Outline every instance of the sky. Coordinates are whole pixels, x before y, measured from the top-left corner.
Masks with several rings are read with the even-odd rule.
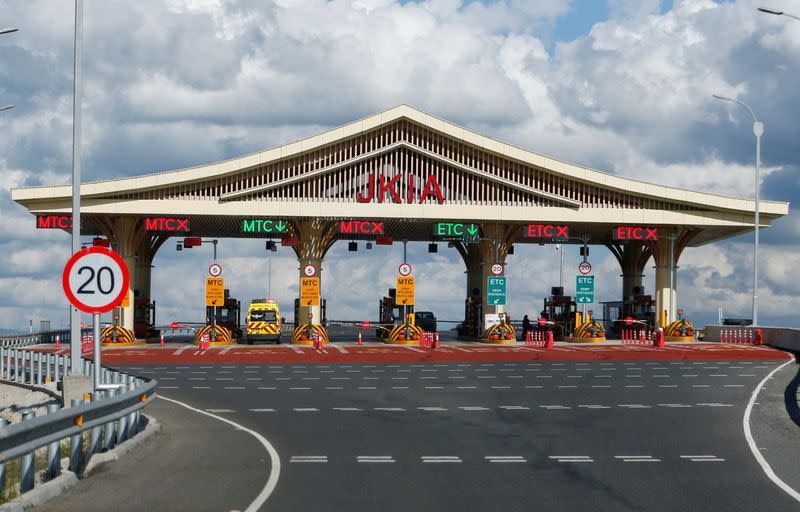
[[[800,15],[800,0],[671,0],[403,1],[381,0],[86,0],[84,20],[82,169],[85,181],[137,175],[218,161],[287,143],[404,103],[487,135],[559,159],[632,178],[713,193],[753,197],[755,146],[750,115],[737,105],[712,99],[714,93],[736,97],[749,104],[763,123],[761,198],[792,202],[800,196],[800,134],[796,113],[800,111],[800,21],[757,12],[760,5]],[[13,187],[70,183],[72,161],[73,2],[65,0],[0,0],[0,26],[18,26],[19,32],[0,36],[0,103],[17,105],[0,113],[0,247],[5,257],[0,269],[0,328],[23,329],[42,320],[65,326],[68,308],[59,280],[71,247],[67,233],[34,229],[34,218],[9,198]],[[750,317],[753,264],[753,233],[685,251],[678,265],[678,302],[697,325],[715,323],[721,307],[726,317]],[[401,244],[350,253],[341,241],[327,255],[322,272],[322,296],[327,299],[329,320],[376,320],[378,301],[392,284],[403,253]],[[761,233],[759,319],[763,325],[798,325],[800,283],[793,271],[800,266],[800,218],[795,210]],[[288,247],[272,254],[271,291],[268,258],[261,240],[221,240],[218,251],[231,294],[244,302],[271,293],[289,318],[298,288],[298,262]],[[210,246],[177,252],[169,241],[154,258],[153,291],[159,323],[202,320],[204,277],[212,256]],[[408,244],[417,279],[417,310],[431,310],[442,320],[461,320],[466,289],[464,266],[456,252],[441,245],[437,254],[428,254],[426,244]],[[559,254],[553,246],[525,245],[507,260],[509,315],[537,314],[551,286],[559,285]],[[618,300],[622,290],[619,266],[606,248],[596,245],[590,250],[599,300]],[[573,290],[578,248],[564,249],[564,287]],[[653,292],[654,272],[652,259],[645,272],[644,287]]]

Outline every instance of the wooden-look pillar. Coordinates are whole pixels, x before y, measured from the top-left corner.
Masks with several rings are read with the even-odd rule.
[[[658,234],[658,240],[644,241],[651,253],[655,262],[656,275],[655,280],[656,312],[656,325],[663,328],[676,320],[677,298],[677,263],[681,254],[691,241],[702,231],[696,228],[660,228]],[[672,287],[670,287],[670,271],[674,268],[674,278]],[[666,315],[666,322],[661,320]]]
[[[635,294],[634,289],[642,286],[642,279],[644,270],[647,262],[651,256],[650,248],[640,241],[628,241],[623,243],[606,244],[619,263],[622,271],[622,301],[631,300]]]
[[[313,265],[317,270],[315,277],[320,278],[320,295],[322,291],[322,263],[325,255],[335,241],[336,223],[317,219],[304,219],[290,223],[291,234],[299,239],[299,244],[293,248],[297,256],[299,265],[298,269],[299,273],[298,288],[302,287],[301,280],[306,277],[303,271],[304,267],[309,264]],[[311,322],[315,324],[322,324],[321,305],[303,305],[301,300],[298,310],[297,316],[294,320],[296,326],[309,321],[308,315],[311,315]]]

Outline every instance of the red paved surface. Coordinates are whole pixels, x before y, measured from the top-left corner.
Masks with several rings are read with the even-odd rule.
[[[103,363],[108,364],[181,364],[293,363],[429,362],[512,361],[609,360],[785,360],[790,357],[787,353],[764,346],[736,345],[713,343],[674,344],[661,348],[633,345],[560,345],[550,349],[515,346],[490,346],[477,344],[471,345],[450,345],[437,349],[425,349],[415,346],[396,346],[376,345],[354,346],[328,346],[321,352],[305,346],[233,346],[213,348],[207,351],[201,351],[195,346],[166,347],[152,346],[124,348],[103,349]],[[68,348],[42,347],[38,350],[68,354]],[[91,357],[90,353],[84,352],[85,357]]]

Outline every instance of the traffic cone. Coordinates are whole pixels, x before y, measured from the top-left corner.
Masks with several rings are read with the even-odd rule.
[[[357,340],[358,345],[362,345],[362,336],[360,331],[358,334],[358,342]]]
[[[435,333],[434,334],[434,348],[440,348],[440,346],[439,333],[437,332]]]
[[[527,345],[527,346],[531,345],[532,340],[531,337],[531,332],[527,330],[525,340],[525,345]]]
[[[160,346],[163,347],[165,346],[164,336],[163,333],[161,333],[160,338]]]
[[[547,339],[545,347],[548,348],[553,348],[554,346],[554,336],[552,331],[547,331]]]
[[[60,340],[60,335],[56,335],[55,340],[55,344],[56,348],[60,348],[61,345]]]

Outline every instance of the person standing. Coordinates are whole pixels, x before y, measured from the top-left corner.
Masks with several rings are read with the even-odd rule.
[[[530,330],[531,324],[527,314],[523,316],[522,325],[522,339],[525,340],[527,339],[527,334]]]

